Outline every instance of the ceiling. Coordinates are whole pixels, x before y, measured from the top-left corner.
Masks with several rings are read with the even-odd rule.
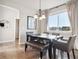
[[[2,4],[13,7],[19,9],[23,9],[33,11],[37,11],[39,8],[39,0],[0,0],[0,4]],[[41,0],[41,9],[45,9],[52,8],[58,5],[60,5],[67,2],[69,0]]]

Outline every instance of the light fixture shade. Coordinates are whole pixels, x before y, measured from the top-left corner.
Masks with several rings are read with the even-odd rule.
[[[33,18],[41,20],[46,18],[46,16],[44,14],[40,16],[38,16],[37,14],[33,16],[35,17]]]
[[[35,13],[34,18],[37,19],[38,17],[37,13],[36,15]]]
[[[46,18],[45,15],[43,15],[39,17],[39,20],[42,20]]]
[[[42,17],[39,17],[39,20],[42,20]]]
[[[43,20],[44,19],[46,18],[44,14],[41,16]]]

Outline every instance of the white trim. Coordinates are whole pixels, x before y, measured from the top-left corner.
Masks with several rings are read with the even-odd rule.
[[[15,40],[9,40],[7,41],[0,41],[0,43],[4,43],[11,42],[15,42]]]
[[[53,15],[63,12],[67,11],[66,6],[67,5],[63,5],[57,8],[54,8],[50,10],[49,11],[49,15]]]
[[[21,44],[25,44],[25,42],[20,42],[22,43],[18,43]]]
[[[6,8],[17,11],[18,13],[18,15],[17,19],[20,19],[20,16],[19,18],[20,14],[19,13],[20,13],[19,9],[18,9],[8,6],[1,4],[0,5],[0,6]]]
[[[0,5],[0,6],[11,9],[14,10],[12,9],[17,10],[19,10],[14,8],[1,4]]]

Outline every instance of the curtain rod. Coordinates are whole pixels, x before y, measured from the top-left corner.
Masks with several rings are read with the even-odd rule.
[[[51,10],[57,8],[61,6],[66,5],[66,3],[59,5],[49,9],[47,10]]]

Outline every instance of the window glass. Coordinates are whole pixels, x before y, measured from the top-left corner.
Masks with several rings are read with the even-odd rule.
[[[49,22],[48,27],[57,27],[57,15],[52,15],[54,16],[49,16],[49,17],[48,24]],[[54,25],[51,25],[52,24]]]
[[[64,13],[60,13],[59,16],[59,27],[68,26],[70,26],[70,24],[67,12],[62,12]]]
[[[48,17],[48,21],[47,30],[55,30],[68,31],[70,30],[70,23],[67,12],[63,12],[63,13],[56,14]]]

